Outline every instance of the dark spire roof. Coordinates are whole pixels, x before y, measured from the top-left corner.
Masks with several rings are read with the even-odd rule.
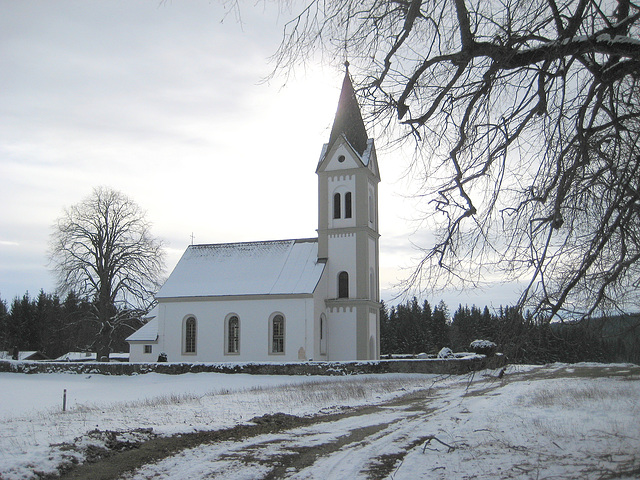
[[[331,132],[327,151],[331,148],[338,137],[343,133],[353,148],[361,155],[366,151],[368,137],[350,77],[348,68],[349,64],[345,63],[346,70],[341,93],[336,114]]]

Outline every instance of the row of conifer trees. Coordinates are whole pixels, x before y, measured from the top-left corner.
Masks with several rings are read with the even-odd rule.
[[[561,324],[544,322],[522,314],[512,307],[501,307],[492,313],[488,307],[460,306],[452,315],[443,301],[432,307],[428,301],[419,302],[416,297],[409,301],[389,307],[383,304],[381,315],[381,355],[435,353],[446,346],[457,352],[468,351],[471,342],[478,339],[493,341],[513,363],[535,363],[592,361],[640,363],[640,318],[636,316],[601,319],[575,324]],[[27,293],[22,297],[16,297],[9,305],[0,298],[0,350],[40,351],[50,358],[56,358],[68,352],[90,350],[100,326],[88,320],[91,303],[71,293],[63,301],[55,295],[42,291],[34,298]],[[114,351],[128,351],[128,345],[124,340],[134,329],[123,329],[115,334]]]
[[[443,301],[432,308],[428,301],[419,302],[416,298],[392,307],[383,306],[381,314],[381,355],[396,354],[436,354],[442,347],[449,347],[455,352],[468,351],[470,343],[475,340],[489,340],[497,344],[498,350],[508,356],[512,363],[535,363],[596,361],[603,362],[627,362],[640,363],[640,316],[636,315],[602,318],[579,322],[552,323],[534,318],[529,314],[523,315],[514,307],[501,307],[492,313],[488,307],[481,308],[459,305],[456,311],[451,315]]]
[[[9,304],[0,298],[0,351],[11,351],[16,348],[20,351],[39,351],[48,357],[54,359],[69,352],[89,351],[99,331],[99,325],[89,320],[92,303],[71,293],[61,300],[57,295],[41,292],[33,298],[28,292],[21,297],[17,297]],[[130,329],[123,329],[115,334],[114,351],[128,351],[128,344],[123,340],[134,331]]]

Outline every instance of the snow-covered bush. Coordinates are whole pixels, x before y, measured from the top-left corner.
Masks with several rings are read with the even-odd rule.
[[[452,350],[448,347],[444,347],[439,351],[438,356],[439,359],[443,359],[454,358],[454,354]]]
[[[493,342],[486,340],[474,340],[470,345],[471,351],[478,354],[482,354],[487,356],[491,356],[495,354],[497,350],[497,345]]]

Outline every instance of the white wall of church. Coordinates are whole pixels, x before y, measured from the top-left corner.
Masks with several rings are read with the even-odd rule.
[[[328,355],[330,360],[335,361],[345,361],[357,359],[356,349],[357,343],[356,316],[356,312],[355,308],[345,308],[338,307],[330,309],[328,315],[329,319],[328,328]]]
[[[344,144],[339,145],[333,154],[328,164],[325,169],[328,171],[345,170],[349,169],[360,168],[361,164],[353,157],[353,150],[349,148]]]
[[[328,336],[329,322],[326,310],[325,299],[328,298],[328,279],[327,270],[325,270],[316,288],[316,294],[314,298],[314,333],[312,341],[313,342],[312,349],[308,351],[313,353],[312,359],[320,361],[324,361],[329,360],[327,348],[328,344]],[[321,316],[323,319],[321,323]],[[321,327],[323,331],[321,333]]]
[[[307,360],[313,353],[313,335],[314,302],[312,297],[304,298],[245,299],[241,300],[234,299],[209,301],[184,301],[160,303],[158,350],[166,353],[169,362],[182,361],[195,362],[292,361]],[[284,337],[284,353],[271,353],[270,318],[276,312],[285,318]],[[239,353],[227,353],[228,340],[225,323],[231,314],[239,318]],[[185,319],[191,316],[196,319],[196,353],[184,353]]]
[[[329,236],[329,247],[330,257],[328,265],[328,298],[338,298],[338,276],[341,271],[346,271],[349,275],[349,296],[353,298],[356,294],[356,271],[357,267],[356,246],[356,236],[352,233],[347,234],[335,235]]]
[[[130,362],[156,362],[159,354],[161,352],[157,345],[157,341],[153,342],[130,342],[129,359]],[[145,346],[150,346],[150,353],[145,353]]]

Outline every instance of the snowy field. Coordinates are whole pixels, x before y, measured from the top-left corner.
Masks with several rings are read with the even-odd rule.
[[[242,452],[265,448],[262,457],[277,455],[281,458],[301,449],[333,444],[358,430],[368,435],[327,453],[309,464],[290,468],[282,478],[308,479],[379,478],[399,479],[530,478],[640,478],[640,366],[583,364],[538,367],[509,367],[501,379],[492,371],[478,372],[472,376],[450,376],[386,374],[339,377],[298,377],[209,374],[114,376],[61,374],[22,374],[0,373],[0,478],[5,480],[38,478],[65,463],[83,461],[89,447],[105,440],[88,433],[94,430],[128,432],[141,428],[163,435],[218,429],[249,422],[253,417],[280,412],[299,416],[345,411],[345,407],[381,404],[380,411],[344,418],[329,424],[317,424],[277,434],[264,435],[229,444],[203,445],[142,468],[124,477],[139,480],[181,478],[261,478],[269,472],[263,461],[252,464]],[[370,466],[381,459],[396,462],[382,475]],[[62,412],[63,389],[67,390],[67,412]],[[144,438],[145,433],[132,433],[131,438]],[[399,398],[410,393],[409,400]]]

